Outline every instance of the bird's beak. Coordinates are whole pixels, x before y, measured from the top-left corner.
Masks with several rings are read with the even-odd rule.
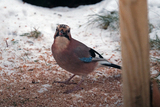
[[[59,33],[60,36],[63,36],[64,33],[62,29]]]

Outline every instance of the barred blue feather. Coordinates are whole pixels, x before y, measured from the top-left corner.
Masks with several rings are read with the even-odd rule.
[[[87,57],[89,58],[84,57],[82,58],[78,58],[82,61],[88,63],[92,61],[92,57]]]

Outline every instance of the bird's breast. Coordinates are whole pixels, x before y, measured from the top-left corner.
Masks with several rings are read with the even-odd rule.
[[[61,39],[63,38],[56,38],[56,40],[55,40],[53,45],[52,46],[52,51],[54,58],[59,66],[68,71],[74,74],[79,75],[84,75],[88,74],[94,70],[96,68],[97,64],[98,63],[94,62],[86,63],[81,60],[80,59],[80,58],[87,57],[90,55],[86,52],[88,52],[88,48],[84,46],[83,48],[81,43],[80,45],[80,43],[73,40],[72,40],[68,42],[64,39],[66,38]]]
[[[54,45],[53,43],[55,51],[61,52],[65,50],[68,46],[70,41],[65,37],[64,37],[58,36],[60,37],[56,37],[55,41],[54,39]]]

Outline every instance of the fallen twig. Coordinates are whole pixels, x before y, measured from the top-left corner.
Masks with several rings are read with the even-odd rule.
[[[7,48],[8,47],[8,43],[7,40],[5,40],[6,44]]]

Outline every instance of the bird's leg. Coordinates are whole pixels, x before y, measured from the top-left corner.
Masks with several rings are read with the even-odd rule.
[[[55,81],[52,83],[58,83],[71,84],[77,84],[73,82],[70,82],[70,81],[75,75],[74,73],[74,75],[70,77],[70,78],[65,81]]]
[[[80,90],[84,88],[80,87],[81,83],[84,81],[84,77],[85,77],[87,76],[82,76],[82,77],[81,81],[77,84],[78,85],[73,88],[74,89],[68,90],[67,90],[63,93],[67,94],[72,93],[74,91]]]

